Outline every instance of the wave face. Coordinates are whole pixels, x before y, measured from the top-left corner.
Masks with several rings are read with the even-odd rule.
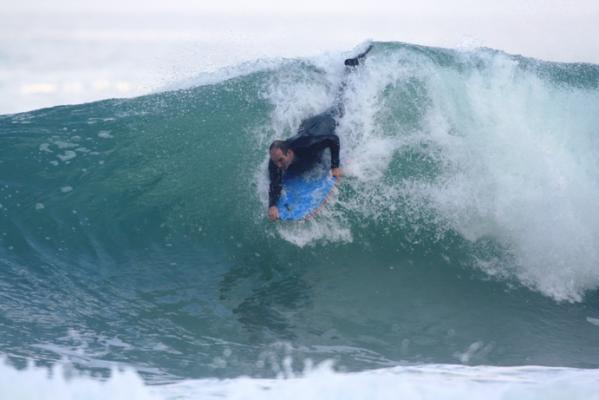
[[[549,63],[490,50],[456,51],[393,43],[376,43],[364,66],[348,76],[344,101],[347,115],[338,122],[345,176],[331,204],[313,221],[298,224],[270,223],[265,219],[267,145],[275,138],[292,136],[301,120],[330,107],[343,74],[343,53],[309,60],[276,60],[243,67],[219,81],[138,98],[59,107],[0,117],[0,332],[0,351],[17,364],[25,358],[47,363],[66,357],[81,367],[94,370],[118,363],[134,366],[145,378],[159,380],[246,375],[270,377],[277,372],[277,358],[333,360],[349,371],[408,363],[445,363],[598,367],[599,283],[599,135],[599,66]]]

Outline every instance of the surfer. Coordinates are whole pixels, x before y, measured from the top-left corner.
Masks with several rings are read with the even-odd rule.
[[[343,108],[342,97],[346,84],[345,80],[341,85],[336,98],[335,106],[322,113],[302,121],[296,135],[286,140],[274,140],[269,148],[270,158],[268,169],[270,180],[268,217],[272,220],[277,220],[279,216],[279,211],[276,205],[281,193],[283,176],[287,173],[297,175],[307,171],[320,162],[325,149],[329,148],[331,157],[331,172],[334,177],[340,178],[342,174],[339,161],[340,142],[338,137],[335,133],[338,118],[343,116]],[[350,71],[354,67],[358,66],[360,62],[372,48],[371,44],[365,51],[356,57],[345,60],[346,71]]]

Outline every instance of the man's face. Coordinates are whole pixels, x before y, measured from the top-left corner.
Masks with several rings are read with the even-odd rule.
[[[270,153],[271,159],[276,166],[281,169],[286,170],[289,166],[293,160],[293,152],[290,150],[288,150],[286,155],[280,148],[274,148]]]

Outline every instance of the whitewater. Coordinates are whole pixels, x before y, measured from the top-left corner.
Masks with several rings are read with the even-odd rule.
[[[362,66],[347,76],[342,61],[364,47],[314,57],[258,60],[179,82],[151,95],[50,108],[0,116],[0,347],[5,363],[0,368],[2,398],[136,398],[145,399],[230,398],[535,398],[593,399],[599,382],[599,213],[595,202],[599,195],[599,67],[593,64],[553,63],[488,49],[447,49],[378,41]],[[271,223],[266,219],[268,146],[273,139],[292,136],[302,120],[331,106],[342,80],[348,83],[343,99],[346,111],[338,126],[344,176],[331,201],[317,218],[303,223]]]

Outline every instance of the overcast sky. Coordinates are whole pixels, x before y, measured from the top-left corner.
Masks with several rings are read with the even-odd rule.
[[[449,47],[476,45],[498,48],[510,52],[553,60],[599,62],[599,0],[456,0],[452,1],[432,0],[393,1],[317,0],[286,1],[266,0],[224,0],[214,1],[192,0],[52,0],[20,0],[3,4],[2,14],[30,12],[49,15],[57,14],[128,14],[132,16],[146,14],[177,14],[196,18],[198,30],[202,25],[220,21],[222,29],[236,35],[245,34],[248,40],[267,43],[276,41],[276,35],[293,46],[302,54],[306,51],[298,38],[310,36],[315,53],[369,38],[376,40],[391,40]],[[288,29],[282,31],[277,27],[284,23]]]
[[[599,63],[599,0],[386,0],[357,1],[353,0],[251,0],[0,0],[4,3],[0,9],[0,74],[0,113],[18,111],[56,104],[73,103],[108,97],[135,96],[177,80],[238,63],[259,58],[316,56],[325,52],[348,51],[366,40],[393,41],[452,48],[490,47],[511,53],[553,61]]]

